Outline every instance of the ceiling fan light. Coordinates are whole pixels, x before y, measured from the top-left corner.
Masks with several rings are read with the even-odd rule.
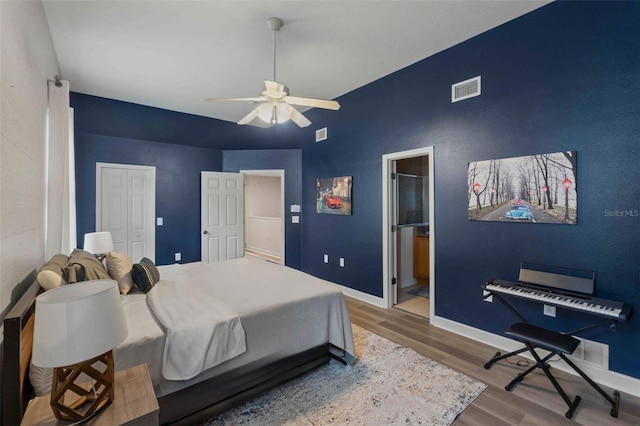
[[[273,124],[280,124],[290,120],[292,113],[293,107],[283,102],[275,104],[270,102],[271,103],[264,103],[258,107],[258,117],[266,123]]]
[[[274,106],[270,103],[264,103],[258,107],[258,117],[263,121],[266,123],[272,123],[272,120],[274,112],[273,110]]]
[[[277,112],[277,123],[283,123],[289,120],[291,120],[290,119],[292,115],[292,111],[293,107],[286,103],[282,102],[280,102],[277,106],[276,110]]]

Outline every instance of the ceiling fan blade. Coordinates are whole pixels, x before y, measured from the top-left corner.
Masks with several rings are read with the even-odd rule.
[[[242,125],[247,124],[254,120],[257,116],[259,107],[256,107],[248,114],[239,121],[238,120],[237,124]]]
[[[326,109],[337,110],[340,108],[340,104],[336,101],[332,100],[325,100],[321,99],[307,98],[291,96],[285,96],[282,100],[292,105],[296,105],[314,107]]]
[[[268,100],[264,97],[256,97],[252,98],[208,98],[203,101],[209,102],[228,101],[236,101],[253,102],[257,102],[266,101]]]
[[[309,120],[303,115],[294,108],[292,108],[291,120],[296,123],[299,127],[306,127],[310,125],[311,121]]]
[[[272,95],[275,95],[275,97],[282,97],[287,95],[287,91],[286,88],[287,87],[282,84],[272,81],[266,80],[264,81],[265,85],[266,91],[267,92]]]

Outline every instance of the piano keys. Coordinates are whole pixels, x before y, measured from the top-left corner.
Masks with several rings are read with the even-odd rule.
[[[577,293],[538,284],[518,281],[516,282],[498,279],[493,279],[482,284],[482,288],[488,292],[502,294],[559,307],[592,314],[602,317],[612,319],[619,321],[627,321],[631,314],[632,310],[632,306],[626,303],[593,297],[589,295]]]

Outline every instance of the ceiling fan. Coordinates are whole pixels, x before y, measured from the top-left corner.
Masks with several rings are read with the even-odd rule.
[[[269,27],[273,33],[273,80],[265,80],[265,90],[261,92],[260,97],[248,98],[213,98],[205,99],[205,101],[230,101],[259,102],[261,103],[237,123],[240,125],[248,124],[258,117],[267,124],[267,127],[272,125],[286,122],[290,119],[301,127],[308,127],[312,122],[293,107],[295,105],[307,107],[313,107],[333,110],[337,110],[341,107],[337,101],[302,97],[290,96],[288,87],[280,83],[276,82],[276,33],[283,25],[283,21],[275,17],[271,17],[267,21]]]

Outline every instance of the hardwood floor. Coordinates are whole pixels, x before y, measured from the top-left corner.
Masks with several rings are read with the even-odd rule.
[[[482,366],[497,352],[495,348],[432,326],[426,319],[397,309],[383,309],[352,298],[346,297],[352,323],[404,346],[487,384],[488,388],[459,416],[453,425],[516,425],[531,426],[573,424],[584,425],[640,425],[640,398],[622,392],[618,419],[609,416],[610,404],[581,378],[555,369],[551,370],[571,399],[580,394],[582,400],[571,421],[565,418],[566,405],[541,370],[530,374],[509,393],[503,388],[524,368],[514,364],[520,357],[509,359],[513,364],[502,360],[487,371]],[[604,387],[605,391],[611,394],[613,390]]]

